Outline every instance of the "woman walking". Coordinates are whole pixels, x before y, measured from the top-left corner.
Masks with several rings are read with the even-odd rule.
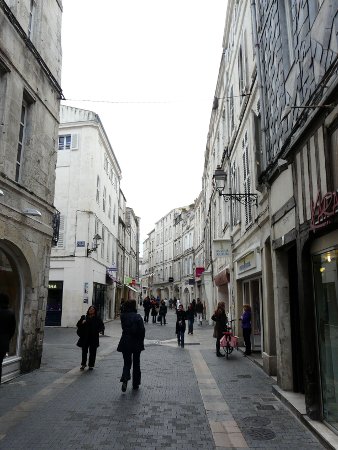
[[[225,356],[220,353],[220,340],[223,336],[223,332],[227,331],[227,317],[225,311],[225,304],[223,301],[218,303],[217,308],[211,318],[215,323],[213,337],[217,338],[216,339],[216,355],[219,357]]]
[[[131,368],[133,365],[132,383],[133,389],[138,389],[141,382],[140,355],[144,348],[144,343],[145,331],[144,322],[141,316],[137,313],[135,300],[129,300],[125,302],[125,308],[124,312],[121,316],[122,335],[119,343],[117,349],[118,352],[122,352],[124,361],[124,365],[122,375],[120,380],[122,383],[122,392],[125,392],[127,388],[127,384],[131,377]]]
[[[152,323],[156,323],[156,318],[158,313],[157,310],[157,303],[154,299],[151,303],[151,309]]]
[[[185,324],[186,318],[186,313],[183,308],[183,304],[180,304],[177,311],[176,331],[178,343],[178,345],[184,348],[184,337],[186,326],[186,322]]]
[[[99,333],[104,334],[104,325],[101,319],[97,314],[96,307],[92,305],[88,309],[86,316],[83,315],[77,323],[77,333],[80,338],[78,342],[78,346],[82,347],[82,358],[80,370],[84,370],[87,364],[87,360],[88,352],[89,350],[89,359],[88,363],[89,367],[89,370],[93,370],[95,364],[97,348],[99,347]]]
[[[241,324],[243,332],[243,336],[245,345],[245,349],[244,356],[251,355],[251,330],[252,332],[251,325],[251,306],[247,304],[243,304],[243,314],[241,317]]]

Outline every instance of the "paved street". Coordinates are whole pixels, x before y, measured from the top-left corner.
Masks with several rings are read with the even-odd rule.
[[[121,330],[119,321],[108,323],[106,329],[106,336],[100,338],[97,363],[94,372],[80,372],[80,349],[75,346],[77,339],[75,329],[48,328],[45,335],[44,354],[41,369],[32,373],[21,376],[0,387],[0,449],[8,450],[69,449],[207,449],[249,448],[260,449],[320,449],[324,448],[270,391],[274,380],[266,376],[261,369],[239,352],[232,354],[229,360],[216,357],[211,326],[195,327],[193,336],[186,335],[186,345],[184,349],[177,347],[174,331],[174,314],[170,311],[166,327],[150,323],[146,325],[146,349],[141,356],[142,383],[139,391],[133,391],[129,385],[126,394],[121,392],[122,355],[116,349]]]

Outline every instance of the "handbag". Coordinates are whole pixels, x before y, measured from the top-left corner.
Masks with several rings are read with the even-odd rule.
[[[161,320],[161,315],[158,315],[157,318],[157,322],[160,322]]]

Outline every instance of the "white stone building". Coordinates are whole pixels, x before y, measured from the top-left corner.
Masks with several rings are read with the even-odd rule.
[[[85,313],[92,303],[97,307],[103,319],[107,320],[114,317],[115,279],[117,264],[118,212],[120,190],[121,170],[99,117],[93,112],[67,106],[61,106],[56,173],[55,204],[61,215],[59,240],[57,246],[52,249],[49,278],[49,290],[46,321],[46,325],[74,326],[81,315]]]
[[[61,31],[62,1],[39,2],[6,0],[0,3],[0,207],[0,291],[9,295],[11,308],[15,311],[17,325],[16,332],[10,348],[9,355],[3,362],[3,380],[8,379],[17,373],[38,368],[41,360],[47,296],[49,259],[53,236],[54,192],[57,136],[60,99],[64,97],[60,86],[61,62]]]

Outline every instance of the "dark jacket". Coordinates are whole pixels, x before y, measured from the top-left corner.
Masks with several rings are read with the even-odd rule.
[[[178,331],[184,331],[185,333],[186,325],[186,313],[187,312],[178,310],[177,313],[176,329],[176,333],[177,335]]]
[[[9,350],[9,344],[10,340],[14,335],[16,327],[16,321],[15,316],[13,311],[7,308],[0,308],[0,353],[7,353]]]
[[[159,310],[159,315],[164,316],[167,314],[167,306],[165,304],[161,304]]]
[[[145,312],[149,312],[151,308],[151,303],[149,299],[145,299],[143,302],[143,307]]]
[[[100,317],[96,316],[91,318],[83,315],[77,323],[77,333],[80,338],[78,344],[81,348],[83,345],[87,345],[99,347],[99,333],[103,333],[105,328],[103,323]],[[82,323],[84,319],[87,322]]]
[[[194,321],[195,314],[193,309],[188,309],[186,312],[186,316],[187,320],[191,320]]]
[[[157,305],[156,304],[152,304],[151,311],[151,316],[157,316],[158,312],[156,308]]]
[[[217,314],[215,313],[211,318],[215,323],[213,337],[217,338],[221,338],[223,336],[223,332],[227,331],[227,318],[226,314],[223,310],[221,313]]]
[[[196,312],[199,313],[203,313],[203,304],[201,302],[197,302],[196,307]]]
[[[251,329],[251,312],[249,311],[245,311],[242,316],[242,321],[241,325],[243,329]]]
[[[127,353],[139,352],[144,350],[144,346],[145,330],[144,323],[142,317],[135,311],[130,312],[126,312],[121,315],[122,336],[121,337],[117,349],[118,352]]]

